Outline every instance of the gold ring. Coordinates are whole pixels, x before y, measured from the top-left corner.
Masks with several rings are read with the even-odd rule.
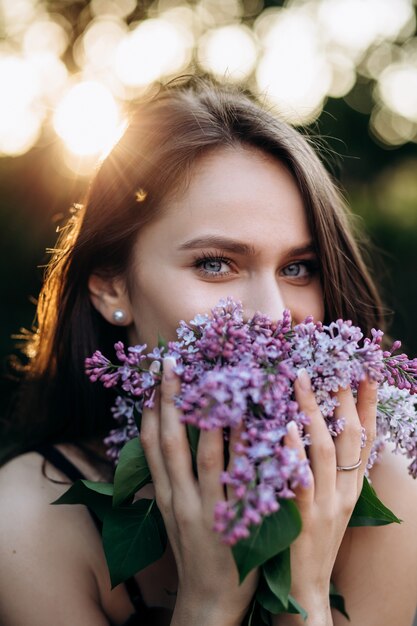
[[[362,459],[360,458],[357,463],[353,464],[354,465],[345,466],[337,465],[336,467],[337,471],[351,471],[357,469],[362,463]]]

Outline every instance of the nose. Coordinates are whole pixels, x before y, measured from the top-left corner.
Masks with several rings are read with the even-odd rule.
[[[245,291],[242,295],[243,311],[245,320],[250,319],[258,311],[267,315],[273,320],[277,320],[282,318],[284,309],[286,308],[280,288],[275,275],[271,276],[258,276],[252,279],[247,285]]]

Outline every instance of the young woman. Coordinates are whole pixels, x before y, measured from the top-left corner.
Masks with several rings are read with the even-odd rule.
[[[222,432],[202,433],[198,453],[199,482],[193,476],[185,434],[172,399],[179,387],[169,359],[165,361],[160,396],[153,410],[144,410],[141,436],[154,482],[139,495],[155,495],[168,531],[169,546],[162,559],[136,575],[136,599],[132,580],[111,590],[100,537],[90,512],[82,506],[49,506],[77,476],[105,480],[111,471],[104,459],[102,440],[111,426],[109,393],[86,380],[83,362],[98,347],[107,355],[116,340],[156,346],[158,334],[174,340],[177,323],[209,309],[228,294],[242,301],[247,317],[259,310],[277,319],[287,307],[297,323],[311,313],[317,319],[350,318],[366,332],[382,325],[381,303],[354,240],[339,194],[309,143],[299,133],[278,120],[242,92],[192,78],[172,84],[136,109],[125,135],[101,165],[91,185],[85,205],[75,211],[51,261],[38,303],[38,329],[28,348],[29,364],[13,423],[26,451],[7,463],[0,472],[0,622],[6,626],[161,624],[188,626],[236,626],[242,623],[256,587],[256,571],[240,587],[231,553],[212,530],[213,504],[224,496],[218,480],[223,466]],[[297,490],[296,499],[303,521],[303,531],[291,548],[292,594],[308,612],[307,626],[347,625],[346,618],[330,609],[328,595],[330,578],[344,596],[353,626],[411,626],[417,598],[417,485],[407,474],[405,461],[388,450],[370,475],[379,497],[404,521],[401,525],[367,528],[346,528],[360,489],[375,429],[376,389],[368,380],[361,384],[356,405],[350,389],[339,389],[339,413],[347,419],[344,433],[333,442],[326,428],[305,373],[295,383],[296,399],[309,416],[311,487]],[[275,625],[302,624],[300,616],[275,616]],[[288,432],[287,443],[305,454],[297,433]],[[367,430],[367,446],[361,450],[361,425]]]

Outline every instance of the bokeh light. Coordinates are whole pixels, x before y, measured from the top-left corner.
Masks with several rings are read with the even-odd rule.
[[[384,42],[373,49],[360,65],[360,70],[362,74],[372,79],[377,80],[383,70],[389,66],[393,62],[396,49],[390,42]]]
[[[127,25],[121,20],[107,16],[106,17],[93,19],[77,42],[74,48],[74,56],[78,66],[81,68],[91,67],[92,68],[104,68],[110,66],[112,62],[113,56],[117,47],[127,32]]]
[[[38,0],[2,0],[0,6],[1,23],[2,29],[5,35],[10,38],[15,38],[19,33],[24,33],[26,29],[35,19],[41,8],[39,5]]]
[[[190,38],[188,33],[181,29],[177,23],[173,23],[163,18],[156,18],[140,22],[130,33],[125,36],[116,49],[113,66],[117,76],[125,85],[133,87],[146,85],[162,77],[182,71],[187,66],[189,59]]]
[[[31,69],[29,64],[22,58],[5,55],[0,57],[0,83],[3,87],[0,102],[0,153],[9,156],[16,156],[25,152],[31,148],[39,137],[43,118],[43,111],[36,101],[40,91],[40,85],[36,75]]]
[[[373,109],[370,120],[370,130],[378,141],[389,146],[399,146],[409,141],[413,141],[417,140],[417,124],[395,114],[389,109],[385,107],[381,107]]]
[[[327,95],[336,98],[340,98],[346,95],[353,87],[356,81],[356,73],[354,63],[344,55],[337,52],[328,55],[328,60],[330,67],[331,75],[330,80],[330,84],[327,90]]]
[[[412,3],[408,0],[321,0],[318,7],[318,18],[327,38],[357,60],[373,43],[388,39],[395,39],[408,24],[414,25],[414,15]]]
[[[99,83],[91,81],[83,81],[73,86],[66,94],[59,104],[55,112],[53,123],[57,133],[63,140],[67,148],[76,155],[80,156],[99,155],[108,150],[111,145],[115,142],[120,132],[121,119],[117,104],[109,90]]]
[[[23,44],[22,46],[24,54],[29,57],[33,53],[46,52],[59,57],[64,53],[68,45],[69,39],[67,31],[62,24],[55,20],[48,18],[42,18],[32,23],[25,31],[23,38]]]
[[[40,52],[35,54],[31,54],[25,61],[27,67],[32,76],[36,78],[39,90],[46,105],[55,106],[63,91],[67,87],[68,71],[64,63],[54,55],[48,52]]]
[[[208,24],[219,26],[228,24],[232,21],[239,21],[242,16],[242,2],[239,0],[200,0],[198,4],[199,8],[202,9],[209,18]]]
[[[35,144],[39,137],[41,132],[42,116],[31,110],[18,110],[14,112],[13,116],[7,117],[3,115],[2,107],[0,104],[0,152],[7,156],[17,156],[25,153]]]
[[[385,69],[381,74],[378,81],[378,87],[380,95],[384,103],[395,113],[412,121],[417,122],[417,67],[415,64],[401,63],[394,63]]]
[[[330,66],[324,54],[316,24],[307,11],[302,9],[290,11],[283,9],[270,15],[267,22],[258,22],[259,33],[264,50],[256,71],[257,86],[276,106],[281,115],[288,121],[295,124],[303,124],[313,121],[320,113],[324,99],[330,87],[332,75]]]
[[[148,93],[154,83],[166,81],[178,74],[201,70],[218,78],[253,88],[281,117],[296,125],[310,124],[320,116],[329,98],[343,98],[348,106],[369,117],[369,126],[378,143],[388,147],[414,141],[417,118],[417,49],[415,0],[284,0],[281,6],[265,6],[262,0],[92,0],[86,2],[49,3],[44,0],[0,0],[3,39],[0,43],[0,77],[8,88],[2,104],[2,154],[14,155],[30,149],[40,136],[42,125],[53,117],[53,129],[61,128],[64,105],[76,82],[99,84],[104,91],[103,119],[96,113],[79,141],[77,128],[83,126],[81,114],[77,125],[65,137],[64,142],[76,154],[100,152],[99,144],[106,144],[109,126],[114,125],[118,108]],[[65,127],[72,117],[67,109]],[[14,127],[16,131],[15,145],[12,138]],[[17,63],[15,73],[9,69]]]
[[[136,0],[91,0],[91,11],[94,16],[112,15],[121,18],[125,18],[131,14],[135,9],[137,4]]]
[[[226,26],[208,31],[199,41],[198,54],[198,60],[203,69],[213,74],[219,78],[226,78],[232,81],[241,81],[246,79],[252,72],[256,64],[258,51],[254,36],[250,29],[243,25],[236,24],[234,25]]]

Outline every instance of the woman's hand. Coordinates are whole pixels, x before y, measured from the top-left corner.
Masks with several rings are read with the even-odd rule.
[[[308,489],[296,489],[296,501],[302,518],[303,526],[301,534],[291,546],[292,595],[308,611],[307,625],[312,626],[329,626],[332,622],[329,601],[329,583],[336,558],[350,518],[362,488],[364,472],[375,435],[376,419],[377,385],[366,380],[360,384],[356,404],[350,389],[341,389],[337,395],[340,404],[336,410],[336,418],[345,417],[344,431],[333,440],[317,404],[306,370],[300,373],[295,385],[295,395],[300,408],[310,419],[310,424],[305,429],[311,440],[309,455],[311,471],[311,483]],[[306,453],[296,428],[289,428],[285,444],[298,450],[300,459],[306,459]],[[304,624],[300,616],[285,615],[274,618],[274,625]],[[358,468],[346,471],[337,470],[337,466],[354,466],[360,458],[361,464]],[[361,450],[362,426],[366,432],[366,445]]]
[[[256,588],[257,572],[251,572],[240,586],[237,569],[229,547],[221,543],[219,536],[212,530],[215,503],[225,497],[219,478],[224,468],[223,434],[221,430],[200,433],[197,455],[198,482],[193,474],[191,455],[184,425],[180,421],[181,413],[174,405],[173,396],[179,392],[179,380],[172,370],[174,363],[170,357],[164,359],[162,380],[160,394],[156,398],[154,409],[144,409],[142,419],[141,440],[152,476],[157,503],[163,517],[176,562],[178,575],[178,593],[172,624],[207,626],[234,626],[241,623]],[[230,445],[230,450],[238,433],[233,433]]]

